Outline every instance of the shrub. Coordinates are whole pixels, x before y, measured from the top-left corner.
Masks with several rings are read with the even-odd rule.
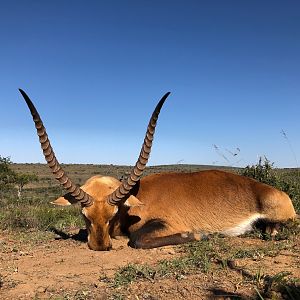
[[[11,163],[12,163],[9,157],[5,158],[0,155],[0,197],[2,197],[4,193],[13,188],[16,174],[10,167]]]
[[[275,174],[273,169],[274,163],[271,163],[265,156],[264,159],[260,156],[259,161],[256,165],[249,166],[249,165],[244,168],[241,173],[244,176],[250,177],[260,182],[272,185],[273,186],[277,186],[279,182],[278,178]]]
[[[293,202],[296,211],[300,212],[300,189],[299,170],[295,171],[291,171],[286,174],[274,168],[274,163],[271,163],[265,156],[264,158],[260,157],[259,162],[255,165],[245,167],[241,172],[241,175],[249,177],[257,180],[260,182],[268,184],[276,188],[285,192],[289,195]]]

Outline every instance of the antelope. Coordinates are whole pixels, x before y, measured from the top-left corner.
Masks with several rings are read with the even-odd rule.
[[[276,235],[276,224],[295,218],[296,214],[291,200],[287,194],[270,186],[246,177],[231,173],[217,170],[209,170],[190,173],[160,173],[141,177],[148,161],[150,153],[158,116],[163,105],[170,93],[166,93],[158,103],[150,119],[139,157],[129,176],[121,182],[115,178],[101,175],[91,177],[80,187],[74,184],[65,172],[57,160],[52,148],[42,121],[33,103],[24,91],[20,91],[25,100],[33,118],[43,153],[47,163],[55,177],[67,191],[65,195],[55,200],[52,204],[66,206],[80,201],[88,235],[88,247],[93,250],[110,250],[112,246],[111,238],[121,235],[127,235],[129,239],[128,245],[134,248],[152,248],[189,242],[204,239],[211,233],[219,233],[230,236],[237,236],[251,230],[255,222],[263,220],[269,223],[269,232]]]

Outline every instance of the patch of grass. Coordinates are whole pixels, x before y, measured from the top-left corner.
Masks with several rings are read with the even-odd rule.
[[[186,257],[170,260],[164,260],[160,261],[157,267],[157,273],[158,277],[173,277],[178,280],[189,274],[191,272],[191,268],[193,264],[190,257]]]
[[[177,280],[183,279],[190,275],[200,273],[206,273],[216,274],[229,268],[241,273],[245,279],[244,280],[252,285],[256,286],[258,292],[263,296],[268,292],[288,293],[289,292],[297,295],[297,287],[291,279],[285,280],[288,273],[279,273],[273,276],[268,275],[260,268],[252,274],[248,271],[236,266],[235,259],[245,259],[260,260],[267,256],[272,257],[277,256],[281,250],[290,248],[293,242],[288,240],[275,241],[267,241],[263,243],[250,245],[246,248],[242,247],[233,246],[230,238],[223,238],[217,235],[213,235],[206,241],[200,241],[182,245],[177,247],[177,250],[182,253],[182,256],[174,259],[160,261],[154,266],[129,264],[119,270],[111,281],[113,287],[120,287],[125,286],[139,280],[158,280],[164,278],[173,278]]]
[[[184,252],[184,256],[170,260],[161,260],[154,268],[147,265],[143,265],[129,264],[120,269],[115,275],[113,281],[112,286],[117,287],[125,285],[141,279],[151,280],[166,277],[171,277],[179,280],[183,278],[187,275],[196,272],[208,273],[210,270],[212,265],[212,261],[218,257],[217,251],[214,247],[216,243],[216,239],[211,241],[202,241],[184,245],[178,248],[179,249]]]
[[[299,278],[290,277],[291,273],[287,272],[280,272],[272,276],[268,276],[266,275],[260,276],[259,280],[256,285],[255,289],[259,299],[288,299],[295,300],[300,299],[300,291]]]
[[[237,249],[230,255],[232,259],[253,258],[252,259],[256,257],[256,256],[260,256],[260,255],[257,249],[252,249],[241,248]]]
[[[114,287],[117,287],[131,283],[140,279],[153,279],[156,273],[156,270],[152,268],[147,265],[141,265],[129,264],[124,267],[119,269],[119,271],[115,273],[113,284]]]
[[[27,231],[32,229],[41,230],[47,230],[50,228],[54,227],[58,229],[64,229],[68,227],[75,227],[84,226],[84,223],[80,215],[80,206],[62,207],[56,207],[49,203],[62,194],[62,189],[58,186],[51,186],[49,187],[43,187],[29,188],[24,191],[23,196],[20,200],[12,193],[6,195],[5,199],[0,204],[1,207],[0,212],[0,229],[4,230],[17,231],[23,230]]]
[[[290,221],[282,225],[281,230],[276,234],[275,239],[276,241],[292,239],[297,236],[300,235],[300,219],[295,219],[297,220]]]
[[[54,227],[59,229],[63,229],[67,227],[75,227],[84,225],[82,220],[80,217],[80,208],[76,207],[59,208],[51,207],[48,205],[40,205],[36,206],[30,205],[9,205],[5,210],[1,210],[0,215],[0,225],[2,229],[16,230],[25,229],[25,230],[32,229],[47,230],[50,228]]]
[[[260,260],[264,258],[266,256],[270,257],[274,257],[276,256],[283,250],[289,249],[291,245],[291,242],[284,240],[283,241],[277,242],[274,243],[273,241],[267,242],[259,246],[255,245],[247,248],[238,248],[234,247],[229,251],[226,254],[229,260],[240,259],[249,258],[255,260]]]
[[[261,286],[264,281],[265,277],[266,276],[262,270],[261,266],[254,274],[253,277],[253,281],[256,286]]]
[[[56,300],[81,300],[94,299],[94,298],[91,291],[87,290],[80,290],[76,291],[68,292],[63,292],[63,294],[61,295],[56,294],[51,296],[49,299]],[[33,299],[37,300],[40,299],[46,299],[44,295],[40,295],[37,293]]]
[[[126,299],[125,295],[123,294],[118,293],[114,293],[113,295],[108,298],[108,299],[113,300],[121,300]]]

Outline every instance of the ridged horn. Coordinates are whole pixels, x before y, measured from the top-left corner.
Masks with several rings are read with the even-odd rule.
[[[139,157],[128,178],[122,182],[122,183],[113,193],[108,196],[107,201],[110,205],[117,205],[123,201],[130,192],[130,191],[141,177],[148,161],[150,154],[156,126],[158,117],[161,109],[170,92],[167,92],[161,99],[157,105],[152,115],[148,125],[147,130],[141,150]]]
[[[75,185],[67,175],[60,165],[56,158],[55,154],[51,146],[46,130],[40,117],[34,105],[26,93],[21,89],[19,90],[25,100],[33,118],[41,146],[45,158],[47,163],[55,177],[59,182],[77,201],[81,202],[82,206],[87,207],[93,205],[93,198],[88,194],[82,190],[79,186]]]

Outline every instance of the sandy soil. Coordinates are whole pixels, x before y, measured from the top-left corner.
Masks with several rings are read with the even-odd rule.
[[[106,252],[97,252],[89,250],[85,243],[71,239],[57,239],[53,237],[38,243],[19,239],[6,233],[1,233],[0,238],[0,299],[137,299],[246,299],[255,294],[253,282],[255,278],[259,282],[260,270],[269,276],[283,271],[290,272],[293,277],[300,279],[300,244],[299,240],[291,249],[281,251],[276,257],[268,257],[256,259],[243,258],[235,261],[233,268],[226,268],[219,271],[206,274],[200,272],[177,278],[160,278],[152,280],[142,280],[114,289],[109,281],[120,268],[130,263],[155,265],[161,259],[171,259],[182,255],[178,249],[171,246],[148,250],[139,250],[128,247],[126,238],[121,238],[113,241],[113,250]],[[265,241],[242,238],[236,238],[231,240],[235,245],[260,244]]]

